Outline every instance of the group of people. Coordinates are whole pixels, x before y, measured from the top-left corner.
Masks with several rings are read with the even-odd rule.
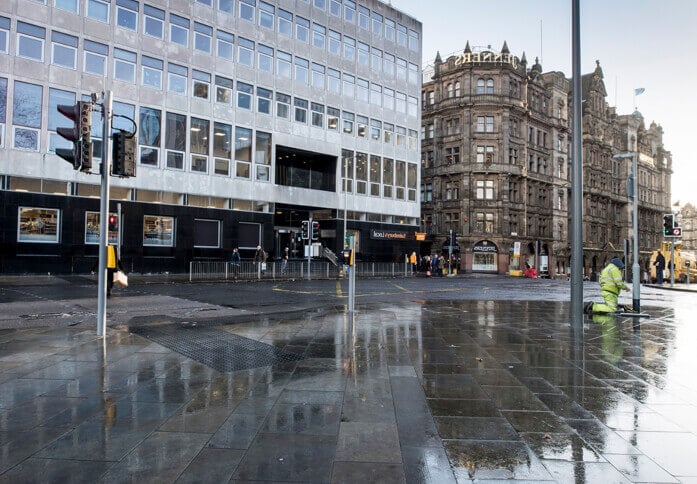
[[[432,274],[440,276],[443,276],[444,271],[448,266],[448,259],[443,255],[425,255],[418,258],[416,252],[413,252],[405,256],[405,260],[411,267],[412,273],[415,274],[419,271],[425,273],[428,277]],[[458,258],[454,256],[450,261],[450,267],[456,268],[459,264]]]

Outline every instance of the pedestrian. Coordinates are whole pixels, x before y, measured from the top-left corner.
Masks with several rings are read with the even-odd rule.
[[[289,257],[289,248],[285,247],[282,257],[281,274],[285,274],[287,272],[287,268]]]
[[[266,266],[267,255],[263,248],[258,244],[254,257],[254,261],[257,265],[258,271],[265,272]]]
[[[117,254],[116,247],[112,245],[107,245],[107,259],[106,263],[107,273],[107,297],[111,297],[111,294],[114,282],[114,275],[116,271],[120,268],[120,262]]]
[[[413,251],[410,256],[409,259],[410,265],[411,263],[412,273],[414,274],[416,273],[417,267],[417,258],[416,253],[417,252]]]
[[[231,257],[231,263],[233,271],[233,275],[236,277],[238,276],[241,260],[240,254],[239,253],[238,248],[233,248],[233,251]]]
[[[664,257],[660,249],[657,254],[656,258],[654,262],[654,266],[656,267],[656,284],[663,284],[664,274],[666,262]]]
[[[443,272],[445,264],[444,256],[442,255],[441,254],[438,258],[437,267],[438,276],[441,277],[443,276]]]
[[[431,262],[431,270],[434,274],[437,272],[438,260],[438,256],[434,254],[432,257]]]
[[[629,290],[622,277],[622,270],[626,266],[620,258],[613,258],[600,273],[600,281],[601,294],[605,303],[600,303],[586,302],[583,309],[585,314],[610,313],[614,313],[618,311],[618,298],[621,290]],[[621,310],[628,311],[632,311],[632,307],[622,306]]]

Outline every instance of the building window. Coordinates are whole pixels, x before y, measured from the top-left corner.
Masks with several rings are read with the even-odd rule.
[[[312,63],[312,86],[320,89],[324,89],[325,85],[324,78],[325,80],[325,67],[322,65],[316,63]]]
[[[369,81],[364,79],[358,78],[357,81],[357,92],[356,99],[363,103],[369,103]]]
[[[253,86],[249,84],[237,81],[237,107],[242,109],[251,110],[253,102],[252,101],[254,90]]]
[[[224,12],[228,14],[233,14],[234,12],[234,0],[218,0],[217,4],[218,6],[218,10],[222,12]]]
[[[170,247],[174,246],[174,218],[154,215],[145,215],[143,222],[143,246],[165,246]]]
[[[518,149],[516,148],[509,148],[509,164],[517,164],[518,162]]]
[[[217,48],[216,55],[221,58],[231,61],[233,60],[234,45],[234,35],[223,31],[218,30],[216,34],[217,40]]]
[[[445,199],[448,200],[458,200],[459,198],[458,182],[451,181],[446,182],[446,186]]]
[[[213,220],[195,219],[194,222],[194,240],[193,238],[194,247],[209,248],[220,248],[221,234],[220,229],[221,225],[221,221],[217,220]]]
[[[239,9],[239,14],[240,18],[250,22],[255,22],[255,0],[240,0]]]
[[[250,179],[250,168],[252,157],[252,130],[247,128],[237,127],[235,129],[235,149],[236,171],[236,177]]]
[[[355,92],[355,77],[344,72],[342,76],[343,80],[343,95],[353,100]]]
[[[138,13],[138,2],[133,0],[118,0],[117,5],[117,26],[131,30],[137,30],[138,20],[137,21]]]
[[[144,5],[144,30],[145,34],[156,38],[162,39],[164,35],[164,21],[165,15],[164,11],[149,5]]]
[[[164,61],[143,55],[141,59],[142,67],[142,85],[156,89],[162,89],[163,65]]]
[[[257,131],[255,134],[255,156],[256,176],[256,180],[269,182],[270,180],[271,150],[272,150],[272,137],[271,133]]]
[[[76,69],[76,58],[78,39],[76,37],[55,31],[52,31],[51,37],[52,43],[52,64],[73,69]]]
[[[338,131],[339,120],[340,116],[340,110],[331,107],[327,107],[327,129],[335,131]]]
[[[344,0],[344,18],[347,23],[355,24],[356,20],[356,3],[352,0]]]
[[[213,31],[212,27],[196,22],[194,22],[194,49],[205,53],[210,55],[212,51],[212,39]]]
[[[17,24],[17,55],[21,57],[43,62],[45,34],[46,33],[44,28],[18,21]]]
[[[215,122],[214,127],[213,153],[214,159],[214,173],[217,175],[230,176],[231,145],[232,141],[232,129],[231,125]]]
[[[389,158],[383,158],[383,197],[388,198],[392,198],[393,194],[394,178],[394,160]]]
[[[295,112],[294,117],[295,121],[300,123],[307,124],[307,117],[308,101],[300,98],[295,98],[294,100]]]
[[[166,116],[165,143],[166,153],[166,167],[178,170],[183,170],[184,166],[184,154],[186,147],[187,132],[186,127],[186,116],[184,115],[168,112]]]
[[[328,51],[333,54],[339,56],[341,55],[341,33],[331,30],[329,31]]]
[[[170,13],[170,41],[179,45],[188,46],[189,28],[190,24],[188,19]]]
[[[381,131],[382,129],[382,122],[375,119],[370,120],[371,131],[370,136],[373,141],[381,141],[382,135]]]
[[[320,128],[324,128],[324,105],[313,102],[311,104],[311,122],[312,126]]]
[[[155,109],[144,107],[140,107],[140,113],[139,134],[138,138],[139,144],[139,158],[140,164],[156,167],[159,166],[159,156],[161,133],[161,111]]]
[[[457,117],[455,118],[451,118],[446,120],[446,134],[448,135],[452,135],[459,134],[460,132],[460,119],[461,118]]]
[[[187,91],[187,80],[188,72],[186,67],[170,63],[168,65],[168,91],[177,94],[186,95]]]
[[[5,134],[6,112],[7,94],[8,86],[8,82],[6,78],[0,77],[0,148],[3,148],[5,145],[5,139],[4,132]]]
[[[208,100],[210,93],[211,75],[208,73],[196,70],[192,70],[192,79],[193,89],[192,96],[198,98]]]
[[[342,14],[341,9],[341,0],[330,0],[330,13],[332,16],[341,17]]]
[[[259,25],[265,28],[273,30],[275,22],[275,7],[267,3],[260,1],[259,6]]]
[[[268,72],[272,73],[274,64],[274,50],[270,47],[258,43],[258,67],[260,71]]]
[[[354,114],[349,112],[343,111],[342,114],[342,130],[344,134],[353,135],[354,127],[354,122],[355,118]]]
[[[39,85],[32,84],[19,81],[15,81],[13,103],[13,148],[34,151],[38,151],[40,147],[40,133],[42,108],[42,87]]]
[[[477,146],[477,152],[476,159],[477,163],[494,163],[494,146]]]
[[[25,207],[19,207],[17,239],[18,242],[39,243],[59,243],[60,211],[56,209]]]
[[[272,91],[261,87],[256,87],[257,97],[257,112],[264,114],[271,114],[272,105],[273,93]]]
[[[87,15],[88,17],[105,23],[109,23],[110,2],[103,0],[87,0]]]
[[[366,116],[358,115],[356,116],[357,128],[357,133],[358,137],[365,138],[367,134],[367,129],[368,119]]]
[[[426,184],[423,184],[421,190],[421,202],[431,202],[433,199],[433,190],[431,182]]]
[[[295,57],[294,66],[295,64],[295,80],[303,84],[308,84],[309,76],[308,72],[309,70],[309,61],[305,59],[299,57]]]
[[[209,120],[191,117],[190,134],[191,172],[208,173],[208,164],[210,124]]]
[[[395,94],[394,90],[389,88],[385,86],[383,89],[383,106],[385,109],[394,110]]]
[[[382,60],[383,53],[382,50],[371,47],[371,69],[375,72],[379,74],[381,72],[383,63]]]
[[[358,23],[360,28],[367,30],[369,30],[370,10],[363,6],[359,5],[358,8]]]
[[[136,53],[116,48],[114,48],[114,78],[126,82],[135,83]]]
[[[483,213],[479,212],[475,214],[475,225],[474,230],[478,233],[493,233],[494,229],[494,213]]]
[[[491,180],[476,180],[476,198],[482,200],[493,200],[494,196],[494,182]]]
[[[292,37],[293,21],[293,14],[285,10],[279,8],[278,17],[278,27],[277,27],[279,34],[289,37]]]
[[[280,118],[289,119],[290,103],[291,99],[289,95],[276,92],[276,116]]]
[[[254,65],[254,42],[250,40],[240,37],[238,37],[238,63],[246,66],[253,67]]]
[[[415,31],[410,29],[409,32],[409,48],[411,51],[418,52],[419,50],[419,36],[418,32]]]
[[[328,67],[327,72],[327,79],[328,83],[327,87],[330,92],[337,94],[341,94],[341,73],[337,70]]]
[[[494,116],[477,116],[477,120],[476,131],[481,132],[494,133]]]
[[[55,148],[72,148],[72,143],[56,133],[56,128],[66,124],[66,118],[57,110],[57,106],[61,104],[66,105],[73,105],[76,100],[76,96],[74,92],[65,91],[53,88],[49,88],[48,120],[49,142],[48,152],[55,152]]]
[[[309,42],[309,30],[310,24],[308,20],[298,16],[297,15],[295,20],[296,24],[296,39],[302,42],[307,43]]]
[[[343,40],[343,47],[344,45],[343,54],[344,58],[352,61],[355,59],[356,47],[356,41],[352,38],[344,35]],[[365,64],[367,66],[367,60]],[[360,62],[360,56],[359,59]]]
[[[317,47],[324,50],[325,48],[326,29],[324,26],[314,23],[313,22],[312,31],[313,31],[312,36],[312,42],[313,46]]]
[[[460,149],[458,145],[453,147],[445,147],[445,154],[446,164],[450,165],[452,164],[456,164],[460,162]]]

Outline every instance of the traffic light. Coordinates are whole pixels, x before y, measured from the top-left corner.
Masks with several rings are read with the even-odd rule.
[[[118,230],[118,226],[117,217],[114,215],[110,215],[108,218],[108,231],[112,232],[116,232]]]
[[[663,232],[664,236],[672,236],[673,234],[674,220],[674,215],[672,214],[664,214],[663,217]]]
[[[318,240],[320,236],[320,223],[315,221],[312,222],[312,226],[311,239],[314,240]]]
[[[112,174],[116,176],[129,177],[135,176],[135,168],[136,138],[134,134],[121,130],[119,130],[112,135],[113,146],[112,147]]]
[[[310,229],[309,221],[302,221],[302,223],[301,236],[302,240],[307,240],[309,239],[309,235]]]
[[[72,164],[74,169],[89,173],[92,165],[91,120],[92,102],[80,101],[73,105],[58,105],[57,110],[62,114],[74,122],[73,128],[57,127],[56,132],[63,138],[73,143],[73,149],[60,148],[56,148],[55,153],[60,157]]]

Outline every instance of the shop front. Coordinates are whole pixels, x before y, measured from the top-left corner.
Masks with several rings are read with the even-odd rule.
[[[498,247],[491,240],[482,240],[477,242],[473,245],[472,272],[483,272],[498,273]]]

